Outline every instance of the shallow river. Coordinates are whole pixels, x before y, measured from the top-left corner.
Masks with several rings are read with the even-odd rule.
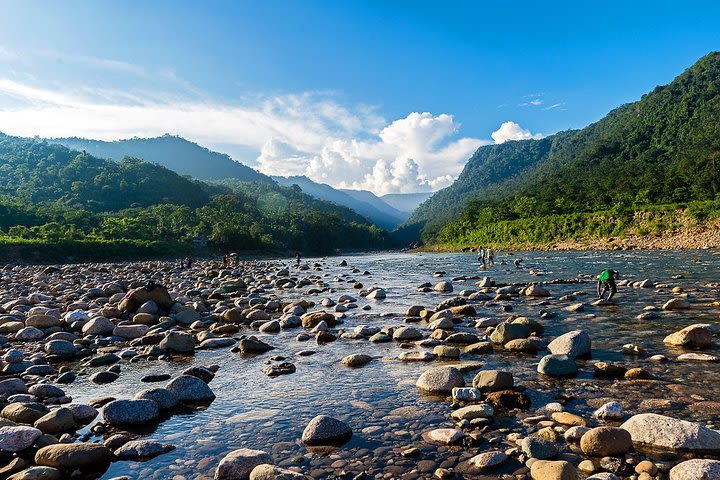
[[[403,312],[411,305],[433,306],[463,289],[476,289],[472,280],[453,282],[456,291],[452,294],[420,293],[416,287],[425,282],[437,282],[434,271],[446,271],[445,280],[464,275],[489,275],[499,283],[540,282],[561,279],[581,279],[584,283],[550,284],[551,299],[518,298],[485,306],[474,304],[480,317],[507,318],[509,314],[530,316],[545,325],[547,339],[577,328],[589,331],[593,342],[593,358],[579,362],[580,372],[576,379],[545,380],[535,372],[539,356],[499,352],[483,355],[463,355],[460,361],[483,361],[487,368],[509,369],[533,400],[533,410],[560,397],[571,411],[588,415],[601,397],[620,400],[634,414],[643,399],[676,399],[675,408],[664,412],[679,418],[691,418],[712,425],[720,425],[720,409],[706,402],[704,408],[690,407],[699,401],[720,401],[720,363],[680,362],[674,360],[680,352],[662,344],[663,336],[692,323],[718,323],[720,308],[700,306],[720,299],[719,289],[703,285],[720,281],[720,255],[715,251],[661,251],[653,252],[583,252],[567,253],[525,252],[512,255],[497,254],[495,266],[480,272],[475,254],[372,254],[308,260],[323,263],[323,271],[303,273],[320,275],[335,291],[309,297],[314,300],[354,293],[351,278],[387,289],[387,299],[378,302],[357,297],[360,306],[370,303],[371,311],[351,310],[341,328],[348,330],[359,324],[386,326],[404,324]],[[297,466],[312,477],[336,477],[347,471],[348,479],[363,471],[376,478],[429,477],[437,466],[448,465],[489,448],[494,439],[479,448],[451,448],[426,445],[419,436],[425,430],[450,425],[451,402],[423,397],[413,385],[425,368],[443,363],[403,363],[394,358],[402,351],[396,342],[376,345],[365,340],[341,340],[325,345],[295,341],[298,328],[273,335],[258,335],[277,349],[267,354],[247,359],[226,349],[197,352],[193,358],[173,362],[161,361],[132,363],[122,362],[122,377],[114,384],[98,386],[81,377],[65,390],[78,402],[105,395],[128,398],[141,389],[158,384],[142,384],[139,377],[151,373],[177,373],[191,364],[221,366],[211,386],[217,398],[207,409],[170,417],[158,425],[148,437],[175,445],[176,450],[144,463],[114,462],[102,479],[125,475],[131,478],[212,478],[214,467],[229,450],[245,447],[271,451],[276,464]],[[661,312],[658,320],[642,321],[635,318],[648,305],[660,306],[674,296],[668,287],[660,290],[620,287],[614,307],[589,307],[593,296],[577,297],[588,305],[581,314],[563,310],[570,302],[559,302],[559,297],[578,291],[595,292],[594,276],[608,266],[619,270],[623,279],[645,280],[684,288],[696,308],[687,312]],[[325,457],[310,452],[298,442],[307,421],[319,414],[329,414],[349,423],[355,433],[352,441]],[[653,374],[656,381],[601,380],[593,377],[592,362],[603,359],[630,367],[641,366]],[[298,367],[296,373],[270,379],[260,371],[272,355],[284,355]],[[379,358],[364,367],[350,370],[338,361],[350,353],[365,353]],[[637,343],[647,348],[648,356],[633,357],[621,354],[622,344]],[[351,266],[371,272],[369,276],[349,275],[349,268],[336,266],[342,258]],[[421,456],[410,459],[400,456],[399,451],[411,446],[421,448]],[[303,290],[279,291],[280,299],[299,300]],[[670,362],[651,362],[649,355],[665,354]],[[302,358],[294,353],[311,348],[318,353]],[[556,318],[540,319],[542,309],[557,313]],[[515,269],[511,261],[523,257],[523,269]],[[512,312],[502,311],[502,305],[512,305]],[[466,381],[471,383],[474,372],[467,372]],[[348,275],[339,281],[334,280],[340,273]],[[507,418],[508,427],[518,420]],[[464,326],[461,330],[480,332]]]

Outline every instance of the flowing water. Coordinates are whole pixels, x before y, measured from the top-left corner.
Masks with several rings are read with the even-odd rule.
[[[474,280],[454,281],[454,294],[420,293],[416,287],[425,282],[436,282],[434,271],[446,271],[445,281],[457,276],[488,275],[500,283],[544,282],[579,279],[581,283],[548,284],[552,299],[515,298],[511,301],[474,304],[480,317],[507,318],[510,314],[528,316],[543,323],[547,340],[575,328],[589,331],[593,344],[592,359],[579,361],[580,374],[574,379],[542,379],[535,370],[543,351],[536,356],[496,351],[485,355],[463,355],[460,361],[482,361],[489,368],[509,369],[533,401],[533,410],[559,398],[572,411],[588,415],[602,398],[620,399],[631,412],[638,412],[642,401],[657,399],[674,401],[652,410],[713,425],[720,424],[720,406],[705,401],[716,401],[720,392],[720,363],[675,361],[679,351],[661,343],[666,334],[694,323],[718,323],[720,307],[701,306],[720,299],[720,288],[705,285],[720,280],[720,255],[712,251],[641,251],[633,252],[528,252],[496,256],[496,266],[480,271],[474,254],[372,254],[308,260],[323,263],[323,271],[302,273],[320,275],[334,290],[310,298],[318,301],[326,296],[335,299],[344,293],[355,294],[352,279],[387,289],[386,300],[358,300],[359,305],[371,304],[371,311],[351,310],[341,328],[349,330],[356,325],[398,326],[404,324],[403,312],[411,305],[433,306],[463,289],[475,289]],[[266,355],[245,358],[228,350],[198,351],[192,358],[170,361],[123,363],[120,381],[98,387],[82,376],[65,390],[79,402],[105,395],[128,398],[141,389],[157,385],[140,383],[141,376],[151,373],[177,373],[192,364],[221,366],[211,386],[217,398],[207,409],[173,415],[154,427],[147,437],[176,445],[176,450],[146,462],[115,462],[102,478],[127,475],[131,478],[212,478],[214,468],[225,454],[236,448],[254,448],[272,452],[274,463],[296,467],[314,477],[336,477],[347,471],[352,476],[363,471],[376,478],[414,478],[430,476],[437,466],[451,466],[499,441],[492,432],[480,448],[442,447],[425,444],[419,436],[428,429],[454,425],[449,417],[451,402],[424,396],[413,386],[419,374],[430,366],[458,361],[402,362],[395,359],[402,351],[397,342],[377,345],[366,340],[341,340],[318,347],[313,340],[299,343],[295,338],[299,330],[288,330],[275,335],[258,335],[277,348]],[[354,437],[348,444],[326,456],[310,452],[298,442],[307,421],[322,413],[345,420],[353,428]],[[615,307],[591,307],[597,273],[610,266],[620,271],[623,279],[646,279],[669,286],[661,289],[620,287]],[[593,378],[592,365],[597,359],[648,370],[655,378],[649,381],[606,380]],[[660,319],[645,322],[635,318],[648,304],[659,307],[672,296],[671,287],[679,286],[689,293],[694,309],[682,312],[660,312]],[[285,356],[298,367],[295,373],[270,379],[260,371],[274,354]],[[361,368],[351,369],[338,362],[350,353],[365,353],[378,358]],[[648,355],[636,357],[621,354],[622,346],[628,342],[645,346]],[[420,447],[421,455],[412,459],[401,456],[400,451],[411,446]],[[562,308],[578,301],[588,305],[582,313],[570,313]],[[351,275],[349,268],[336,266],[341,259],[371,275]],[[572,302],[560,301],[559,297],[579,291],[591,293]],[[276,292],[280,299],[297,300],[302,290]],[[516,417],[497,420],[498,425],[513,428]],[[669,362],[652,362],[647,357],[656,354],[667,355]],[[296,352],[312,348],[317,354],[301,358]],[[557,313],[554,318],[540,319],[541,310]],[[523,257],[523,269],[515,269],[512,260]],[[483,333],[464,323],[460,330]],[[474,372],[466,372],[466,381],[471,383]],[[513,311],[503,311],[503,305],[511,306]]]

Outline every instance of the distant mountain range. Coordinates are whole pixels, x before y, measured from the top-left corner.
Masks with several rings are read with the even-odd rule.
[[[218,180],[231,179],[250,182],[269,182],[274,181],[283,186],[298,185],[303,193],[324,201],[329,201],[353,210],[383,229],[392,230],[407,219],[415,208],[432,194],[428,193],[412,194],[392,194],[380,197],[368,191],[336,189],[328,185],[315,182],[304,176],[282,177],[269,177],[233,159],[227,155],[213,151],[181,137],[167,134],[159,137],[106,141],[80,138],[76,137],[47,139],[49,143],[59,144],[72,150],[83,151],[96,157],[110,159],[118,162],[127,157],[132,157],[158,164],[181,175],[187,175],[200,180]]]
[[[64,138],[46,139],[51,143],[57,143],[73,150],[84,151],[94,156],[119,161],[127,156],[137,158],[163,166],[181,175],[189,175],[194,178],[202,180],[220,180],[229,178],[245,181],[271,181],[268,177],[241,163],[233,160],[228,155],[213,151],[180,137],[167,134],[162,136],[153,138],[136,138],[113,141],[94,140],[74,137]]]

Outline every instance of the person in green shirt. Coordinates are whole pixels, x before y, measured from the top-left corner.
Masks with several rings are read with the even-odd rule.
[[[611,269],[607,269],[602,271],[598,277],[597,288],[598,298],[602,298],[606,292],[610,292],[608,296],[607,300],[611,300],[614,295],[616,294],[617,290],[616,280],[619,279],[619,273],[615,270]]]

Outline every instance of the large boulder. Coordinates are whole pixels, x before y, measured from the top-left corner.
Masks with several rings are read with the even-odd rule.
[[[697,423],[651,413],[646,413],[633,416],[620,426],[629,432],[634,444],[662,449],[719,454],[720,450],[720,432],[708,428]]]
[[[60,443],[46,446],[38,450],[35,455],[35,464],[42,466],[46,466],[69,470],[76,469],[92,469],[96,470],[109,463],[112,456],[112,452],[108,448],[100,444],[79,442],[81,443]]]
[[[720,479],[720,461],[709,459],[691,459],[678,464],[670,470],[670,480],[715,480]]]
[[[341,445],[349,440],[352,436],[352,430],[346,423],[331,417],[324,415],[319,415],[312,419],[305,428],[302,435],[302,440],[306,445],[315,446],[328,446]]]
[[[421,374],[416,383],[417,388],[430,394],[448,393],[452,392],[453,388],[465,386],[464,379],[460,371],[453,367],[444,366],[431,368]]]
[[[39,439],[42,434],[42,431],[36,428],[25,426],[6,426],[0,428],[0,450],[13,453],[21,451],[30,447]]]
[[[209,386],[203,381],[197,377],[189,375],[181,375],[170,381],[165,387],[169,391],[175,395],[180,402],[201,402],[213,400],[215,396]]]
[[[527,325],[523,324],[516,324],[504,322],[497,326],[490,336],[491,341],[496,344],[504,344],[516,339],[527,338],[532,334],[531,328]]]
[[[132,290],[122,299],[118,306],[119,311],[133,313],[148,301],[153,301],[161,310],[170,311],[174,302],[166,288],[155,284],[154,288],[150,289],[143,287]]]
[[[73,413],[70,409],[62,407],[57,409],[52,410],[48,413],[34,422],[34,426],[39,429],[44,433],[54,434],[57,433],[62,433],[76,430],[78,426],[75,420]]]
[[[259,465],[270,463],[272,460],[270,455],[264,451],[242,448],[231,452],[224,457],[220,462],[217,468],[214,479],[217,480],[244,480],[249,479],[252,470]]]
[[[577,372],[577,367],[572,357],[562,354],[552,354],[542,358],[539,363],[537,369],[538,373],[549,376],[561,377],[574,376]]]
[[[578,357],[590,354],[591,350],[591,340],[588,334],[581,330],[576,330],[564,334],[558,337],[548,344],[548,349],[552,354],[565,355],[573,357]]]
[[[482,370],[476,374],[473,380],[473,386],[484,392],[488,392],[505,390],[513,388],[514,382],[513,376],[511,372],[496,370]]]
[[[159,416],[159,407],[157,403],[151,400],[145,399],[139,399],[137,400],[115,400],[108,403],[103,410],[103,416],[106,422],[111,425],[120,426],[141,424],[155,421]]]
[[[709,347],[712,341],[712,333],[708,325],[700,324],[695,324],[684,328],[667,336],[663,340],[665,344],[692,348],[705,348]]]

